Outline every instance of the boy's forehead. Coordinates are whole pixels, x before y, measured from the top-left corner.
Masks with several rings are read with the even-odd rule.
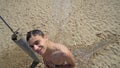
[[[28,42],[31,43],[35,42],[34,41],[42,39],[42,37],[38,35],[34,35],[36,36],[32,35]]]

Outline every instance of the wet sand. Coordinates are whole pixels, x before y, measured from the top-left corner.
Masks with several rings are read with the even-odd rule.
[[[55,42],[60,43],[65,45],[74,53],[76,60],[76,68],[119,68],[120,66],[120,15],[120,1],[118,0],[98,0],[100,1],[92,0],[88,0],[90,1],[84,0],[0,0],[0,14],[9,24],[15,30],[20,27],[20,32],[23,33],[24,37],[25,37],[27,31],[31,30],[32,29],[41,29],[44,33],[48,35],[49,39]],[[28,68],[32,61],[32,60],[27,54],[23,52],[23,50],[18,47],[11,39],[12,32],[11,34],[11,32],[1,20],[0,21],[0,68]],[[81,53],[86,52],[95,47],[97,43],[106,38],[109,34],[113,34],[116,38],[114,42],[111,42],[98,50],[97,49],[95,53],[92,53],[87,63],[84,63],[85,60],[81,61]],[[39,68],[39,66],[44,67],[42,63],[41,62],[38,66],[38,67]],[[77,54],[75,54],[77,49],[79,50]]]

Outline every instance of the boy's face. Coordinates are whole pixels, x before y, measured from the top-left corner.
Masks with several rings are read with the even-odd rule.
[[[43,36],[35,35],[37,36],[32,35],[30,39],[28,41],[29,46],[36,52],[41,55],[45,53],[47,47],[46,43],[48,39],[46,36],[42,37]]]

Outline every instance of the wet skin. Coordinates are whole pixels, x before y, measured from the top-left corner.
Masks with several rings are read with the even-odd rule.
[[[32,49],[36,52],[43,57],[43,60],[46,68],[74,68],[75,64],[75,61],[73,56],[69,49],[65,46],[61,44],[55,43],[47,39],[49,38],[46,36],[42,37],[38,35],[33,36],[33,34],[30,39],[28,41],[29,44]]]

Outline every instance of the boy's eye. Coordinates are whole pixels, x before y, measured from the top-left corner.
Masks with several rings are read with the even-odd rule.
[[[31,48],[34,48],[32,47],[34,46],[30,45]]]
[[[35,41],[34,45],[35,44],[36,45],[38,45],[40,41],[39,40]]]

